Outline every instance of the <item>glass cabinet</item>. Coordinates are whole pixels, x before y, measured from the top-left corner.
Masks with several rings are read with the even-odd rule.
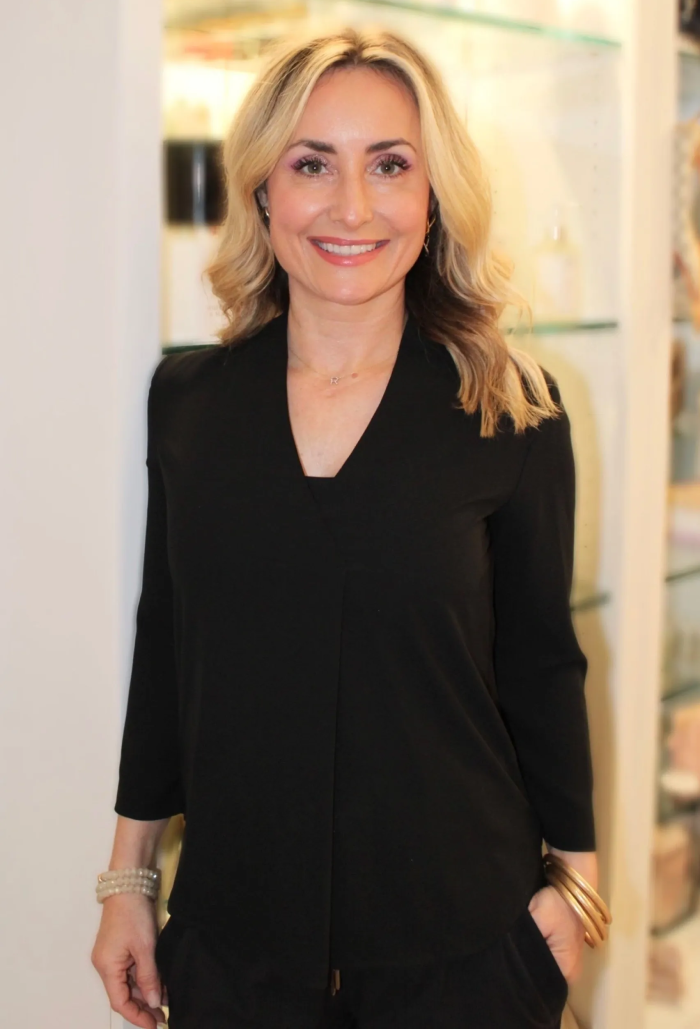
[[[690,36],[678,37],[677,122],[673,144],[673,313],[669,418],[668,550],[664,605],[664,640],[660,687],[657,774],[657,818],[653,848],[651,941],[649,973],[649,1029],[700,1024],[700,915],[697,907],[700,889],[700,462],[700,245],[700,214],[698,180],[700,143],[700,45]]]

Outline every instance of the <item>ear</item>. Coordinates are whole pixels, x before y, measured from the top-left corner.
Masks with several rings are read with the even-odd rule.
[[[266,188],[263,185],[256,190],[256,196],[261,207],[265,208],[268,204],[268,200]]]

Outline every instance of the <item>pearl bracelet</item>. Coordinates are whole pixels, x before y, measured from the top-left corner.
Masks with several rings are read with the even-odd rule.
[[[161,875],[160,869],[140,868],[127,868],[116,870],[109,870],[99,874],[96,889],[97,902],[102,903],[110,896],[123,893],[139,893],[155,901],[158,897],[160,887]]]

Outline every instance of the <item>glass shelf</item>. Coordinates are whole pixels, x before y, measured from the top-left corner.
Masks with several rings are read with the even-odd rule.
[[[374,6],[384,7],[424,14],[432,17],[461,21],[511,32],[529,34],[562,41],[586,44],[615,49],[621,49],[620,41],[607,37],[593,35],[563,28],[487,14],[464,8],[431,3],[426,0],[415,2],[411,0],[354,0],[356,2]]]
[[[700,60],[700,43],[689,35],[679,34],[677,41],[677,51],[680,57]]]
[[[673,320],[673,324],[677,326],[681,326],[687,329],[688,333],[683,337],[685,342],[689,344],[696,344],[698,341],[698,337],[700,334],[700,327],[696,327],[692,319],[686,316],[674,316]]]
[[[700,680],[691,679],[674,683],[670,687],[661,697],[661,704],[673,701],[694,700],[700,700]]]
[[[532,335],[559,335],[580,333],[614,331],[619,328],[619,321],[583,321],[581,322],[549,322],[535,323],[532,328]],[[518,327],[511,329],[505,329],[506,335],[527,335],[531,333],[528,327]]]
[[[676,571],[668,573],[665,581],[668,583],[673,583],[685,579],[700,576],[700,563],[698,563]]]
[[[531,333],[528,327],[503,328],[504,335],[525,336],[523,335],[544,336],[613,331],[619,327],[618,321],[604,321],[594,322],[586,322],[534,323]],[[163,355],[200,349],[219,345],[215,343],[188,343],[186,344],[168,345],[161,348]],[[698,558],[700,562],[700,553]]]
[[[611,594],[604,590],[600,590],[590,585],[578,584],[575,583],[573,588],[570,606],[573,613],[579,613],[598,608],[608,603],[611,599]]]
[[[664,825],[677,820],[681,820],[689,815],[693,815],[700,811],[700,798],[695,798],[684,801],[677,801],[671,802],[661,799],[660,801],[655,824]]]
[[[208,349],[220,345],[216,343],[192,343],[188,344],[167,345],[161,347],[161,352],[163,356],[178,353],[198,350],[203,349]]]
[[[669,547],[667,572],[665,578],[666,583],[672,583],[694,577],[700,576],[700,545],[680,544],[671,544]]]
[[[202,23],[226,21],[236,19],[245,24],[252,21],[271,20],[278,21],[284,17],[301,18],[307,16],[306,5],[302,0],[256,0],[242,4],[233,0],[164,0],[164,27],[166,31],[196,27]]]
[[[616,50],[621,49],[621,42],[613,38],[552,25],[489,14],[450,4],[418,0],[354,0],[364,5],[389,8],[420,14],[439,19],[458,21],[509,32],[532,35],[563,42],[584,44]],[[307,16],[306,4],[297,0],[260,0],[242,5],[231,0],[165,0],[165,29],[178,29],[192,27],[208,21],[228,21],[232,19],[277,19],[287,17],[298,19]]]

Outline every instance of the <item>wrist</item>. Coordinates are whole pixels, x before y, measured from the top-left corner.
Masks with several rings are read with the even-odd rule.
[[[170,819],[147,822],[130,819],[119,815],[112,852],[108,867],[110,871],[136,867],[154,868],[156,864],[156,853],[161,836]]]
[[[608,927],[612,921],[612,916],[605,902],[588,876],[593,877],[597,870],[594,852],[567,852],[557,848],[550,848],[543,858],[545,873],[549,885],[555,889],[577,915],[583,924],[585,941],[592,949],[601,945],[608,939]],[[582,870],[579,870],[569,858],[573,859]]]
[[[140,895],[152,901],[156,901],[160,890],[161,872],[158,868],[154,870],[146,867],[132,867],[116,870],[108,870],[99,874],[96,888],[97,900],[101,903],[113,896],[128,893]]]
[[[570,865],[589,882],[592,887],[597,891],[599,887],[598,862],[597,851],[584,852],[568,851],[553,847],[547,844],[547,850]]]
[[[153,848],[147,848],[143,850],[130,850],[127,852],[117,852],[113,853],[108,866],[108,871],[119,871],[129,868],[156,868],[155,854]]]
[[[102,907],[107,909],[121,907],[126,911],[130,907],[134,909],[144,908],[155,913],[156,909],[156,899],[138,892],[121,892],[119,893],[114,893],[103,896],[99,901]]]

